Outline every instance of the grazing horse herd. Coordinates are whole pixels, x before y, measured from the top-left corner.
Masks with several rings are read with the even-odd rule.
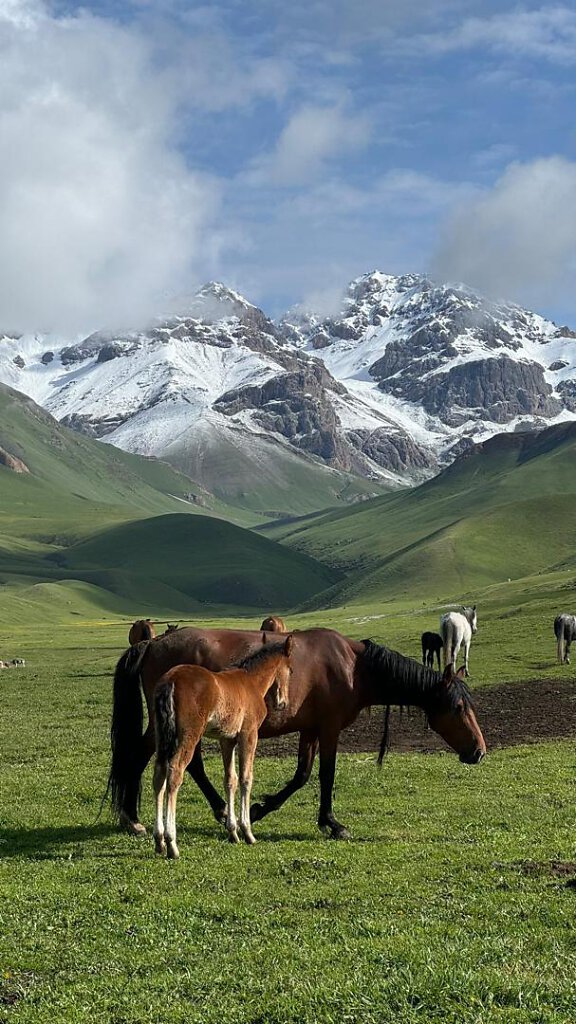
[[[114,810],[121,825],[134,835],[145,835],[146,829],[138,819],[142,773],[155,751],[154,788],[156,802],[155,845],[157,853],[177,859],[176,802],[185,771],[190,774],[209,803],[216,820],[224,824],[231,842],[240,841],[234,800],[238,784],[234,753],[238,746],[241,796],[239,831],[248,844],[255,843],[251,825],[277,809],[308,781],[317,752],[320,759],[320,804],[317,824],[333,838],[347,838],[348,832],[333,813],[333,788],[339,734],[368,706],[414,705],[423,709],[430,725],[467,764],[478,764],[487,750],[464,679],[468,674],[470,640],[477,631],[477,615],[475,606],[443,614],[439,633],[422,633],[422,665],[368,639],[357,642],[333,630],[317,628],[288,633],[282,618],[266,617],[258,631],[168,626],[158,637],[150,619],[138,619],[129,630],[130,647],[121,657],[115,669],[111,736],[112,754],[108,788]],[[283,788],[250,806],[254,759],[258,738],[299,733],[297,770]],[[224,767],[225,801],[206,776],[202,754],[203,735],[219,739]],[[554,624],[559,662],[569,663],[570,644],[576,637],[576,615],[557,615]],[[387,747],[387,720],[386,716],[379,761]],[[454,671],[462,646],[465,660],[461,670]],[[142,694],[147,704],[148,723],[144,730]]]
[[[177,857],[175,812],[177,792],[186,769],[209,803],[216,820],[225,824],[231,841],[238,841],[234,797],[237,783],[233,752],[240,747],[241,799],[240,831],[247,842],[254,842],[251,825],[279,807],[309,780],[317,752],[320,759],[320,804],[317,825],[335,839],[348,837],[348,830],[333,815],[333,789],[339,733],[356,719],[362,709],[375,705],[413,705],[423,709],[431,726],[467,764],[478,764],[487,750],[464,679],[464,668],[455,673],[450,662],[441,674],[368,639],[358,642],[333,630],[319,628],[280,634],[275,631],[282,621],[267,619],[259,631],[184,627],[138,641],[123,654],[115,669],[111,736],[112,754],[108,792],[121,825],[137,836],[146,834],[139,817],[141,777],[148,762],[156,750],[154,781],[156,800],[155,844],[157,852]],[[279,792],[265,796],[260,803],[249,806],[254,751],[258,737],[280,736],[299,733],[298,761],[294,775]],[[202,735],[218,737],[225,766],[225,801],[206,776],[202,754]],[[147,704],[148,722],[144,730],[142,693]]]

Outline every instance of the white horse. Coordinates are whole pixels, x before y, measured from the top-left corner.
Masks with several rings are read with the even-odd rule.
[[[462,607],[460,612],[452,611],[445,614],[440,618],[440,633],[443,643],[444,666],[451,664],[456,668],[457,658],[461,645],[464,645],[464,661],[465,675],[469,675],[468,668],[469,650],[472,637],[477,631],[477,621],[476,604],[472,607]]]
[[[565,613],[561,613],[555,618],[554,625],[554,630],[557,641],[557,656],[560,664],[570,664],[570,646],[572,641],[576,639],[576,616]]]

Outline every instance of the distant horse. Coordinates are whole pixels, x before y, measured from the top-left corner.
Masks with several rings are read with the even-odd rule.
[[[469,651],[472,635],[477,632],[477,621],[476,604],[472,607],[462,607],[460,612],[452,611],[445,614],[440,618],[440,634],[442,638],[444,658],[444,665],[452,664],[456,665],[459,651],[462,644],[464,645],[464,663],[465,675],[469,676],[468,667]]]
[[[293,778],[279,791],[251,807],[251,820],[258,820],[277,809],[309,780],[318,747],[320,755],[320,805],[317,825],[338,840],[349,833],[333,814],[333,785],[340,732],[355,721],[362,709],[374,705],[409,705],[423,707],[432,728],[469,764],[477,764],[487,750],[462,678],[448,666],[442,675],[369,640],[359,641],[348,638],[333,630],[316,628],[293,633],[292,669],[288,707],[280,711],[268,705],[268,714],[258,733],[263,738],[298,732],[300,736],[297,768]],[[169,668],[184,664],[201,665],[216,673],[263,648],[261,632],[187,627],[124,652],[115,668],[111,736],[112,754],[108,790],[121,824],[134,834],[143,835],[146,829],[138,820],[141,776],[155,748],[154,715],[154,692],[157,681]],[[225,821],[225,803],[205,774],[200,741],[188,769],[209,803],[217,821]],[[145,695],[149,724],[143,733],[142,690]]]
[[[576,616],[565,613],[557,615],[554,621],[554,631],[557,641],[557,654],[558,662],[562,664],[570,664],[570,658],[569,654],[571,642],[576,639]]]
[[[424,632],[421,637],[422,651],[422,663],[428,667],[433,668],[434,662],[434,655],[436,655],[439,672],[441,669],[441,662],[440,657],[443,646],[443,642],[442,638],[438,633],[432,632]]]
[[[153,639],[156,635],[152,621],[149,619],[139,619],[134,622],[129,631],[129,644],[133,646],[143,641]]]
[[[261,631],[280,633],[286,633],[287,631],[285,623],[281,618],[274,616],[269,616],[264,619],[260,627]]]
[[[176,801],[185,771],[203,734],[219,738],[225,774],[226,810],[226,827],[230,842],[239,843],[235,810],[235,796],[238,780],[235,768],[235,748],[238,744],[241,794],[240,815],[240,830],[247,844],[255,843],[250,820],[250,800],[253,777],[253,762],[258,740],[258,730],[268,713],[264,697],[273,684],[277,684],[274,706],[279,710],[287,706],[292,638],[289,634],[285,642],[263,647],[234,667],[215,673],[199,666],[181,665],[171,669],[160,678],[155,691],[156,748],[157,752],[154,776],[154,789],[156,800],[156,821],[154,832],[156,852],[175,859],[180,855],[176,841]],[[164,798],[167,789],[166,824],[164,828]]]
[[[162,635],[166,635],[179,629],[179,625],[175,624],[167,623],[166,625],[166,629]]]

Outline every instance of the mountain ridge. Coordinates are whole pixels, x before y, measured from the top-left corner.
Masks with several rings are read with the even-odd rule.
[[[0,380],[31,395],[65,424],[123,449],[162,457],[225,500],[231,492],[241,505],[251,486],[276,475],[277,490],[289,492],[291,476],[300,472],[308,481],[322,473],[329,492],[340,493],[359,477],[390,488],[422,482],[458,456],[465,448],[500,431],[527,430],[576,418],[576,332],[511,303],[495,303],[464,286],[435,283],[418,273],[396,276],[374,271],[351,282],[333,313],[320,315],[296,309],[275,321],[238,293],[216,281],[206,285],[173,312],[142,329],[123,333],[97,332],[72,343],[35,336],[0,338]],[[291,512],[284,502],[271,503],[272,513]],[[330,482],[327,473],[348,475]],[[350,499],[362,497],[351,488]]]

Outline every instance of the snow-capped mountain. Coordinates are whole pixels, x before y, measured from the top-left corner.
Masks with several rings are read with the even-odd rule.
[[[576,417],[576,333],[511,304],[495,304],[462,286],[437,285],[418,275],[396,277],[374,272],[351,282],[339,309],[328,317],[295,310],[275,322],[240,295],[215,282],[204,287],[175,314],[163,317],[145,329],[121,334],[98,333],[72,343],[43,336],[4,337],[0,341],[0,380],[31,396],[64,423],[125,449],[168,459],[211,490],[217,474],[237,472],[240,481],[251,472],[273,474],[281,462],[317,464],[396,484],[428,477],[468,445],[503,430],[526,429]]]

